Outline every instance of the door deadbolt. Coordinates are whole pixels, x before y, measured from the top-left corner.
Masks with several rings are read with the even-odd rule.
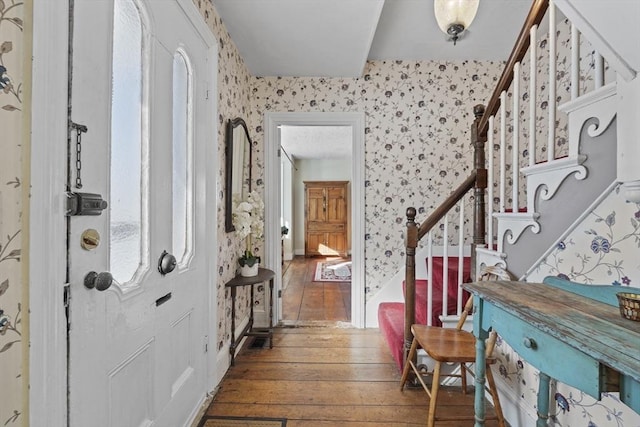
[[[87,229],[82,232],[81,239],[80,243],[82,248],[86,250],[93,250],[97,248],[100,242],[100,235],[97,230],[93,229]]]
[[[173,271],[177,264],[176,258],[165,250],[160,257],[158,263],[158,270],[163,276]]]

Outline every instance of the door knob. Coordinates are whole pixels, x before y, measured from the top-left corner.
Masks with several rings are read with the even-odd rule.
[[[158,263],[158,270],[163,276],[173,271],[177,264],[176,258],[165,250],[160,257]]]
[[[113,282],[113,277],[111,273],[107,272],[96,273],[95,271],[91,271],[85,276],[84,281],[84,286],[89,289],[96,289],[99,291],[103,291],[109,288]]]

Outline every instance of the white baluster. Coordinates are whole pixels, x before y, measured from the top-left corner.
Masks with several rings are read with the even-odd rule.
[[[519,205],[518,201],[519,197],[519,144],[519,118],[520,78],[520,63],[518,62],[514,64],[513,89],[513,100],[512,121],[513,125],[512,150],[512,208],[514,213],[518,212]]]
[[[536,134],[536,109],[537,87],[537,25],[534,25],[530,31],[530,45],[529,49],[530,53],[530,64],[529,105],[530,112],[529,123],[529,166],[533,166],[536,162],[536,148],[535,144]]]
[[[457,304],[457,310],[456,312],[458,316],[462,313],[462,294],[463,290],[461,286],[464,280],[463,275],[463,261],[464,252],[463,254],[464,242],[464,198],[458,203],[460,204],[459,221],[459,233],[458,256],[458,271]]]
[[[443,249],[443,258],[442,287],[442,316],[446,317],[448,313],[447,314],[448,298],[448,285],[448,236],[448,215],[445,215],[444,218],[443,241],[444,246]]]
[[[500,108],[500,206],[499,204],[500,213],[505,213],[506,184],[506,91],[503,91],[500,96],[501,103]]]
[[[549,116],[547,154],[547,160],[550,161],[554,160],[555,156],[555,142],[556,110],[556,69],[557,65],[556,52],[556,25],[555,20],[556,12],[553,0],[549,0],[549,38],[548,42],[549,48],[549,97],[548,106]]]
[[[433,298],[433,244],[432,231],[429,231],[427,235],[427,281],[427,325],[432,327],[433,302],[432,304]]]
[[[604,84],[604,58],[596,51],[594,52],[595,70],[595,89],[601,88]]]
[[[494,172],[494,122],[495,118],[492,114],[489,119],[488,142],[488,218],[487,222],[488,244],[488,248],[492,250],[493,248],[493,230],[494,218],[493,220],[494,205],[493,201],[494,197],[494,183],[495,179]]]
[[[571,92],[571,99],[575,99],[579,97],[580,93],[579,87],[580,83],[580,36],[579,32],[573,23],[571,26]]]

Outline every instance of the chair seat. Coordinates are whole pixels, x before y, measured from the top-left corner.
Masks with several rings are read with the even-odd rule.
[[[466,331],[449,328],[433,327],[417,324],[412,325],[412,332],[416,340],[432,359],[442,362],[448,362],[471,363],[475,362],[476,356],[476,337],[471,333]],[[487,363],[490,364],[494,362],[495,358],[487,357]]]

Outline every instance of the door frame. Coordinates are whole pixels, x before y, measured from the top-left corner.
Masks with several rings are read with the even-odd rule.
[[[289,126],[350,126],[352,130],[352,162],[351,209],[351,242],[352,264],[351,299],[351,323],[358,328],[365,328],[364,237],[365,233],[364,172],[365,157],[364,142],[364,130],[365,116],[363,112],[299,112],[287,113],[267,112],[264,117],[265,129],[265,200],[269,201],[265,210],[265,262],[275,273],[275,293],[278,302],[274,306],[274,319],[280,319],[282,314],[282,299],[277,297],[282,288],[280,209],[281,204],[280,183],[280,159],[277,152],[280,147],[280,133],[277,128],[282,125]]]
[[[32,35],[32,64],[25,60],[25,82],[31,70],[31,102],[24,111],[32,113],[28,125],[31,131],[29,154],[25,153],[24,174],[30,178],[30,197],[23,215],[27,243],[23,260],[27,272],[22,283],[28,283],[29,331],[28,370],[27,374],[30,387],[28,391],[28,425],[67,426],[67,353],[66,320],[63,299],[66,276],[66,225],[63,202],[66,179],[66,151],[67,129],[69,1],[32,0],[33,21],[25,20]],[[29,31],[25,30],[25,38],[29,38]],[[27,391],[22,395],[27,398]]]
[[[23,304],[29,309],[28,330],[23,345],[28,345],[28,367],[23,374],[29,383],[29,389],[22,392],[28,408],[23,415],[30,425],[47,425],[53,427],[66,427],[68,422],[67,379],[67,346],[66,315],[63,301],[66,276],[66,231],[65,206],[67,119],[69,68],[69,14],[70,0],[34,0],[25,3],[25,16],[32,16],[32,21],[25,19],[25,82],[31,82],[25,85],[25,123],[23,176],[27,177],[23,183],[30,191],[23,204],[23,286],[29,286]],[[217,259],[214,255],[209,269],[208,300],[209,338],[208,348],[212,355],[217,334]],[[216,179],[218,167],[217,140],[215,144],[207,144],[206,153],[213,167],[207,168],[210,179],[207,188],[207,209],[217,213]],[[212,33],[212,77],[207,97],[213,97],[211,117],[217,117],[218,43]],[[207,357],[207,389],[212,390],[219,381],[215,357]],[[211,215],[207,215],[207,230],[211,238],[209,248],[217,248],[217,220]],[[192,16],[197,16],[207,31],[212,32],[190,0],[178,0]],[[217,121],[212,120],[214,138],[218,136]]]

